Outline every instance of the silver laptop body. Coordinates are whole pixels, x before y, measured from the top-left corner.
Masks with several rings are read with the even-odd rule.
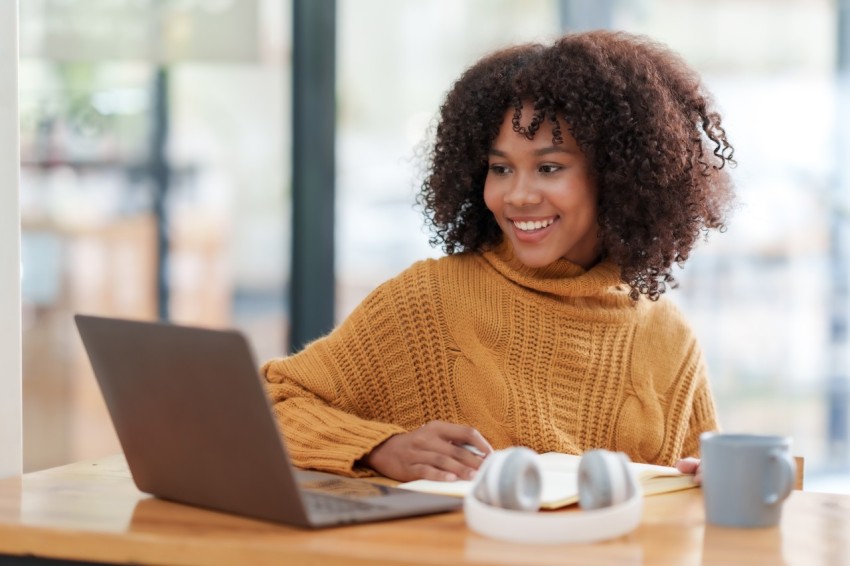
[[[307,527],[319,527],[436,513],[458,509],[463,505],[459,498],[420,493],[315,471],[297,470],[291,463],[249,345],[241,332],[230,330],[211,330],[170,324],[76,315],[75,320],[135,483],[141,491],[166,499],[266,520]]]

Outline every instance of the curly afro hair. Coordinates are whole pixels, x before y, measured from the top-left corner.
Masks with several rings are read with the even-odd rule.
[[[556,143],[562,143],[559,132],[565,126],[585,153],[592,178],[598,189],[598,220],[601,256],[617,263],[635,301],[642,294],[655,301],[674,281],[670,266],[684,264],[698,239],[712,229],[722,230],[734,196],[726,165],[735,163],[721,120],[699,78],[678,55],[644,37],[619,32],[597,31],[565,35],[551,45],[529,44],[506,49],[487,56],[465,72],[452,87],[442,105],[424,180],[417,198],[433,231],[432,245],[441,245],[447,254],[490,249],[502,241],[502,232],[482,198],[488,167],[488,152],[508,109],[514,108],[514,130],[531,140],[544,120],[551,121]],[[528,127],[520,127],[522,106],[527,100],[535,110]]]

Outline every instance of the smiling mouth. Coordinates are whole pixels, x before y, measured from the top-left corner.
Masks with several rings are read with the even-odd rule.
[[[548,219],[529,221],[511,221],[515,228],[523,232],[532,232],[546,228],[555,222],[558,217],[553,217]]]

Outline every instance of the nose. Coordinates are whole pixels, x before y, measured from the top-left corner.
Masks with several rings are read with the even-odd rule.
[[[533,180],[523,175],[516,175],[505,194],[505,203],[516,207],[540,204],[543,201],[542,194],[535,185]]]

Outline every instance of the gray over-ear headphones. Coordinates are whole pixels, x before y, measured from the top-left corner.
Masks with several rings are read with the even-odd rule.
[[[536,513],[540,506],[542,490],[542,474],[537,454],[528,448],[516,447],[492,453],[484,462],[470,492],[465,498],[464,507],[466,522],[471,529],[486,536],[515,542],[542,543],[592,542],[618,537],[636,528],[642,515],[642,497],[635,477],[629,468],[629,459],[624,453],[601,450],[589,451],[581,457],[578,474],[580,513]]]

